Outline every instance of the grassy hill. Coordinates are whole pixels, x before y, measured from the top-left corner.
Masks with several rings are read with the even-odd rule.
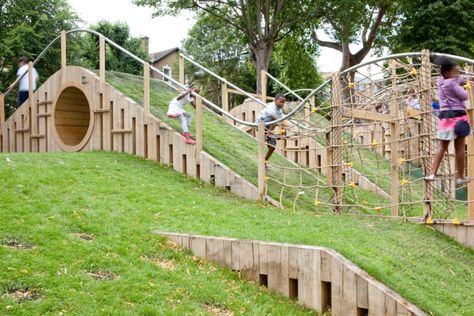
[[[205,314],[216,308],[251,315],[275,314],[279,315],[302,314],[306,311],[283,299],[238,280],[236,274],[203,263],[151,233],[155,230],[171,231],[324,246],[337,250],[375,277],[424,310],[439,315],[474,315],[474,252],[428,227],[394,221],[367,219],[346,215],[316,215],[311,212],[282,210],[238,198],[225,191],[186,177],[158,164],[123,154],[94,152],[71,154],[0,154],[0,210],[1,214],[0,239],[0,314],[14,315],[57,314],[93,315],[98,314]],[[36,300],[26,300],[18,305],[13,294],[19,289],[28,289]]]

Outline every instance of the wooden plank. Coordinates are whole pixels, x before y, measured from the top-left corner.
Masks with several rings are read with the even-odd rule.
[[[67,63],[67,47],[66,49],[67,43],[67,36],[65,31],[61,31],[61,36],[60,34],[61,40],[60,39],[61,58],[61,69],[64,70],[66,69]]]
[[[258,160],[257,164],[258,170],[258,190],[260,198],[262,200],[265,194],[265,129],[264,124],[265,123],[261,122],[258,127],[257,139],[258,141]]]
[[[320,264],[321,276],[321,280],[327,282],[331,282],[331,275],[332,257],[328,252],[324,251],[322,251],[320,257],[321,257]]]
[[[331,316],[338,316],[340,315],[345,316],[343,306],[343,291],[344,271],[342,263],[338,260],[332,256],[331,265]]]
[[[356,276],[357,296],[357,307],[368,309],[368,284],[367,280],[359,275]]]
[[[103,35],[100,35],[99,38],[99,76],[100,86],[99,91],[103,92],[105,87],[106,79],[105,80],[106,72],[105,66],[106,64],[106,48],[105,39]]]
[[[397,301],[389,295],[387,293],[385,296],[385,314],[383,315],[392,316],[397,316]]]
[[[371,316],[377,316],[384,315],[385,313],[385,295],[379,288],[379,287],[369,282],[368,287],[368,315]]]
[[[194,255],[201,258],[206,258],[206,243],[205,239],[198,237],[191,237],[190,242],[190,248]]]
[[[242,190],[242,179],[241,177],[234,174],[231,178],[231,184],[230,182],[231,192],[233,193],[237,195],[237,196],[241,196],[243,195]]]
[[[357,281],[355,272],[346,265],[343,265],[342,299],[342,304],[341,308],[342,312],[342,315],[352,315],[357,316]]]
[[[218,165],[216,165],[215,168],[215,185],[218,187],[225,188],[226,186],[226,171],[222,166]]]
[[[239,257],[239,265],[241,273],[248,279],[258,283],[258,272],[256,273],[254,272],[258,271],[258,259],[254,262],[253,246],[251,242],[241,241],[239,247],[240,256]]]
[[[180,54],[179,59],[179,76],[178,80],[183,86],[185,82],[185,66],[184,59]]]
[[[396,313],[397,316],[410,316],[411,314],[406,306],[400,302],[397,302]]]
[[[144,114],[142,114],[146,117],[144,119],[145,123],[148,123],[148,118],[150,115],[150,66],[148,63],[144,63],[144,67],[143,69],[144,75],[144,79],[143,86],[144,84],[143,90],[144,88],[143,100]]]
[[[374,112],[370,112],[366,110],[353,109],[343,108],[342,115],[343,117],[350,118],[355,118],[372,121],[385,122],[394,120],[394,116],[387,114],[378,113]]]
[[[232,269],[232,242],[234,242],[230,239],[223,239],[223,260],[222,264],[227,267]]]
[[[258,259],[259,265],[259,273],[262,274],[268,275],[268,255],[267,251],[268,248],[266,244],[265,244],[259,243],[261,244],[256,244],[258,245],[259,253]]]
[[[206,154],[201,153],[200,156],[201,156],[200,167],[200,177],[202,181],[209,183],[210,181],[210,161]]]
[[[299,247],[298,252],[298,302],[303,305],[313,309],[319,312],[322,312],[321,299],[321,278],[320,269],[318,269],[321,259],[319,250],[303,247]]]
[[[281,290],[280,284],[281,277],[282,279],[281,272],[281,247],[278,245],[266,245],[267,255],[268,288],[275,291],[283,294]]]
[[[198,96],[195,101],[196,107],[196,145],[195,143],[196,151],[196,159],[199,164],[199,160],[200,156],[199,153],[202,151],[203,147],[203,134],[202,132],[203,128],[202,123],[203,125],[202,115],[203,107],[202,102],[202,98]]]
[[[262,69],[261,71],[260,69],[261,81],[261,98],[262,102],[266,103],[267,89],[267,83],[268,79],[267,76],[266,71]]]
[[[298,269],[299,265],[298,256],[298,248],[293,246],[289,246],[291,247],[288,247],[288,274],[289,278],[296,279],[298,278]]]
[[[235,240],[231,242],[231,254],[232,258],[231,260],[232,264],[231,265],[231,269],[235,271],[240,271],[240,241],[237,241]]]
[[[210,238],[206,239],[206,259],[215,263],[222,264],[224,263],[223,255],[224,257],[223,248],[223,240],[221,239],[213,238]]]

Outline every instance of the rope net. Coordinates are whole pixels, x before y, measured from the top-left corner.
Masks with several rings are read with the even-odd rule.
[[[318,92],[314,101],[310,101],[287,122],[291,126],[274,131],[278,136],[277,151],[293,163],[289,164],[283,160],[273,157],[269,161],[266,175],[267,191],[278,197],[281,205],[290,203],[294,209],[369,214],[397,215],[405,217],[422,217],[433,219],[463,218],[467,215],[466,187],[457,188],[455,184],[454,147],[452,143],[441,164],[436,181],[424,181],[424,175],[430,174],[432,161],[438,145],[436,137],[438,119],[436,78],[440,75],[438,69],[430,63],[428,54],[420,60],[398,59],[371,64],[346,75],[335,74],[330,83]],[[290,102],[285,110],[290,112],[297,104]],[[464,76],[473,77],[472,72],[465,72]]]

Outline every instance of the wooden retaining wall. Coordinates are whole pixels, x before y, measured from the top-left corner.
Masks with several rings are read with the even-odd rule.
[[[12,116],[8,118],[0,129],[0,152],[30,152],[89,151],[98,150],[122,152],[135,155],[171,166],[177,171],[227,189],[238,196],[253,200],[260,199],[257,187],[236,173],[212,156],[202,151],[198,152],[195,145],[185,144],[182,135],[150,114],[146,115],[143,108],[109,84],[101,85],[98,76],[84,68],[68,66],[64,71],[60,70],[48,79]]]
[[[470,224],[463,224],[443,223],[439,223],[432,226],[438,231],[447,235],[451,237],[460,243],[470,248],[474,249],[474,225]]]
[[[332,316],[371,315],[376,316],[391,315],[425,315],[425,313],[393,291],[374,279],[365,272],[335,251],[327,248],[319,247],[234,239],[163,232],[157,232],[185,248],[191,250],[193,254],[199,257],[241,272],[245,278],[271,289],[285,296],[295,299],[299,303],[321,313],[330,308]]]

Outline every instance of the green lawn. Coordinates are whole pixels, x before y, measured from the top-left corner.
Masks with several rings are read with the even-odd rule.
[[[238,280],[235,274],[203,264],[151,233],[158,230],[325,246],[335,249],[375,277],[427,312],[437,315],[474,315],[474,252],[428,227],[400,222],[360,218],[348,215],[316,215],[311,212],[282,210],[260,203],[255,203],[235,197],[228,192],[186,177],[158,164],[123,154],[94,152],[71,154],[0,154],[0,209],[1,214],[0,239],[3,244],[13,240],[33,245],[33,249],[21,251],[0,245],[0,314],[19,315],[67,313],[79,315],[108,314],[205,314],[210,305],[239,313],[244,310],[250,315],[280,314],[285,315],[307,312],[293,304]],[[5,293],[18,288],[36,288],[40,299],[18,304]],[[118,279],[99,281],[94,278],[107,271]],[[162,269],[151,262],[157,262],[175,264],[175,270]],[[92,241],[77,239],[77,232],[93,235]]]
[[[312,313],[290,301],[240,279],[237,274],[203,262],[150,232],[159,224],[162,212],[173,213],[183,199],[199,198],[199,194],[219,196],[218,192],[187,179],[168,169],[124,155],[91,153],[91,154],[0,155],[0,210],[1,215],[0,236],[0,315],[205,315],[222,315],[226,312],[250,315],[304,315]],[[205,210],[202,200],[195,205]]]

